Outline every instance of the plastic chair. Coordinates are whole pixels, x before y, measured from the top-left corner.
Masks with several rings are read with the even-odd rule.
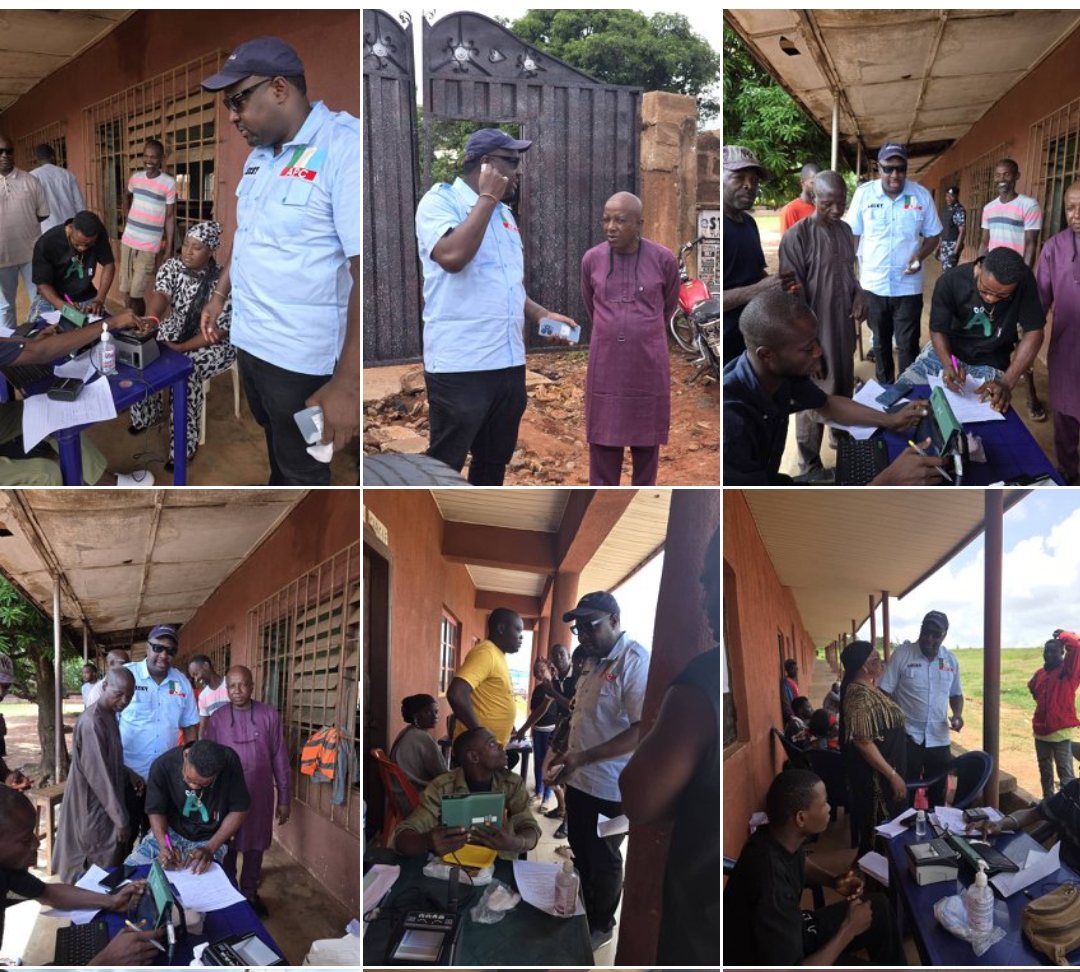
[[[925,779],[905,782],[909,793],[921,788],[928,788],[944,779],[949,775],[955,773],[957,777],[957,784],[952,805],[955,809],[967,809],[980,797],[989,780],[992,770],[992,758],[984,751],[970,751],[953,758],[941,772]]]
[[[227,371],[231,371],[233,380],[234,402],[234,412],[236,420],[240,418],[240,381],[237,362],[235,358]],[[211,379],[206,379],[203,383],[203,394],[204,402],[200,417],[199,434],[198,442],[200,446],[205,444],[206,432],[206,416],[207,410],[206,405]]]
[[[811,769],[808,757],[808,751],[802,749],[789,740],[781,731],[774,727],[769,731],[779,740],[785,754],[792,765],[792,768]]]
[[[839,751],[831,750],[812,749],[805,752],[811,770],[819,776],[825,784],[827,795],[831,808],[831,819],[836,821],[838,809],[843,808],[849,822],[852,845],[858,846],[858,826],[853,810],[853,802],[850,797],[850,791],[844,764],[844,758]]]
[[[419,804],[419,794],[401,767],[389,760],[384,751],[377,747],[369,750],[369,754],[375,759],[385,794],[382,846],[389,848],[391,836],[398,824],[404,820],[405,816],[399,808],[395,796],[394,781],[408,800],[410,812]]]

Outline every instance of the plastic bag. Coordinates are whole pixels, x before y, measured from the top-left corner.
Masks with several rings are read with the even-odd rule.
[[[502,920],[508,911],[512,910],[521,899],[521,895],[511,890],[509,886],[500,881],[496,880],[486,887],[479,901],[471,910],[471,916],[474,921],[484,924],[493,924]]]
[[[463,868],[460,877],[460,887],[464,889],[470,887],[478,887],[488,885],[494,878],[494,865],[478,870],[475,874],[466,873]],[[440,858],[432,856],[422,870],[424,875],[438,880],[449,880],[452,867]]]
[[[940,924],[953,935],[971,943],[975,956],[980,957],[996,943],[1006,936],[1004,929],[996,925],[988,932],[977,932],[969,926],[966,903],[961,895],[952,895],[939,900],[934,906],[935,916]]]

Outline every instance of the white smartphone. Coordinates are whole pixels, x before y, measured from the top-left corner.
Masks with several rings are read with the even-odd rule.
[[[481,173],[485,173],[490,170],[491,166],[490,163],[483,163],[481,167]]]

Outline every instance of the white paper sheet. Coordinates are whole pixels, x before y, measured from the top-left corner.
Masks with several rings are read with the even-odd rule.
[[[620,815],[615,818],[609,818],[603,814],[598,813],[597,834],[601,838],[620,835],[628,832],[629,826],[629,821],[626,815]]]
[[[366,915],[376,908],[393,886],[400,874],[400,867],[396,865],[374,864],[364,876],[363,914]],[[363,924],[363,931],[365,935],[368,924],[366,919]]]
[[[558,864],[548,864],[514,859],[513,864],[515,882],[523,900],[534,907],[548,914],[555,915],[554,905],[555,895],[555,877],[562,866]],[[580,892],[576,902],[575,915],[585,915]]]
[[[101,909],[79,910],[43,909],[41,913],[49,917],[70,919],[73,924],[83,924],[91,922]],[[75,883],[76,887],[104,894],[111,893],[106,889],[98,883],[109,873],[94,863],[85,874]],[[121,883],[128,884],[128,880]]]
[[[56,377],[68,377],[78,379],[87,383],[96,371],[89,350],[76,358],[55,366],[53,370]]]
[[[109,382],[102,378],[83,387],[77,399],[72,402],[56,401],[48,398],[45,393],[30,396],[24,402],[22,427],[25,451],[31,450],[47,436],[60,429],[103,421],[116,417],[117,413]]]
[[[974,378],[967,373],[963,394],[958,393],[946,388],[940,376],[928,376],[928,383],[932,388],[941,386],[957,420],[962,424],[990,421],[1005,421],[1005,415],[994,410],[989,401],[982,402],[975,391],[984,384],[984,380]]]
[[[964,835],[969,833],[977,836],[979,832],[976,824],[968,831],[969,824],[963,819],[964,810],[951,807],[935,807],[932,814],[938,826],[955,834]],[[978,808],[986,812],[990,821],[997,821],[1003,817],[999,810],[989,807]]]
[[[231,884],[220,865],[214,863],[206,873],[198,875],[193,874],[190,869],[166,871],[166,875],[177,891],[185,907],[199,912],[208,912],[222,909],[245,900],[244,896]]]
[[[52,325],[58,324],[62,313],[58,310],[53,309],[53,310],[42,312],[40,316],[47,324]]]
[[[1052,847],[1049,852],[1034,861],[1027,867],[1016,873],[999,873],[989,880],[1006,899],[1010,896],[1039,881],[1045,880],[1049,875],[1054,873],[1060,866],[1060,842]]]
[[[903,822],[917,812],[912,808],[903,812],[892,820],[880,825],[875,828],[876,832],[884,836],[888,839],[894,838],[909,829]]]
[[[886,390],[876,380],[870,379],[853,395],[853,401],[866,406],[878,412],[884,412],[885,408],[875,400]],[[868,440],[879,428],[875,426],[848,426],[833,422],[824,423],[839,430],[848,432],[856,440]],[[907,398],[899,401],[908,402]]]
[[[14,329],[6,327],[7,326],[0,325],[0,337],[11,337],[14,333]]]
[[[889,872],[888,861],[882,854],[875,852],[869,852],[856,862],[864,872],[877,880],[885,887],[889,887]]]

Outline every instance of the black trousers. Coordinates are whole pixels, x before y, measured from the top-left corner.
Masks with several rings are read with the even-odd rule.
[[[306,407],[305,400],[330,380],[331,375],[315,376],[289,371],[238,349],[237,358],[246,398],[253,416],[264,432],[271,471],[269,486],[329,486],[331,482],[330,464],[317,461],[306,451],[307,447],[293,416]]]
[[[929,747],[916,743],[909,735],[906,739],[906,778],[910,781],[922,778],[929,778],[943,771],[951,758],[951,749],[949,745]],[[943,778],[940,782],[928,788],[927,797],[931,808],[944,804],[947,790],[947,778]]]
[[[908,965],[892,908],[884,894],[875,893],[865,896],[872,910],[872,923],[868,930],[855,938],[837,961],[837,965],[849,964],[848,955],[866,949],[873,965],[882,966]],[[803,912],[804,957],[825,946],[836,935],[847,913],[849,903],[845,901],[833,904],[811,912]]]
[[[620,900],[623,881],[623,861],[620,849],[626,835],[602,838],[597,835],[598,813],[613,818],[622,814],[621,802],[598,799],[572,786],[567,786],[565,799],[568,837],[574,857],[574,863],[581,876],[582,895],[591,931],[606,931],[614,926],[614,917]]]
[[[890,384],[895,382],[896,372],[892,350],[894,340],[899,353],[899,370],[902,374],[918,355],[923,298],[921,294],[896,297],[881,296],[867,291],[868,322],[874,335],[877,352],[875,356],[876,379],[881,383]]]
[[[472,454],[468,480],[474,486],[503,486],[505,471],[516,447],[519,426],[526,407],[525,366],[494,370],[436,374],[425,371],[429,408],[430,444],[426,453],[460,472],[468,455]]]
[[[149,831],[149,821],[145,809],[146,792],[145,787],[141,793],[136,793],[130,779],[125,779],[125,789],[124,798],[129,820],[130,840],[127,849],[128,854],[138,843],[142,835]]]

